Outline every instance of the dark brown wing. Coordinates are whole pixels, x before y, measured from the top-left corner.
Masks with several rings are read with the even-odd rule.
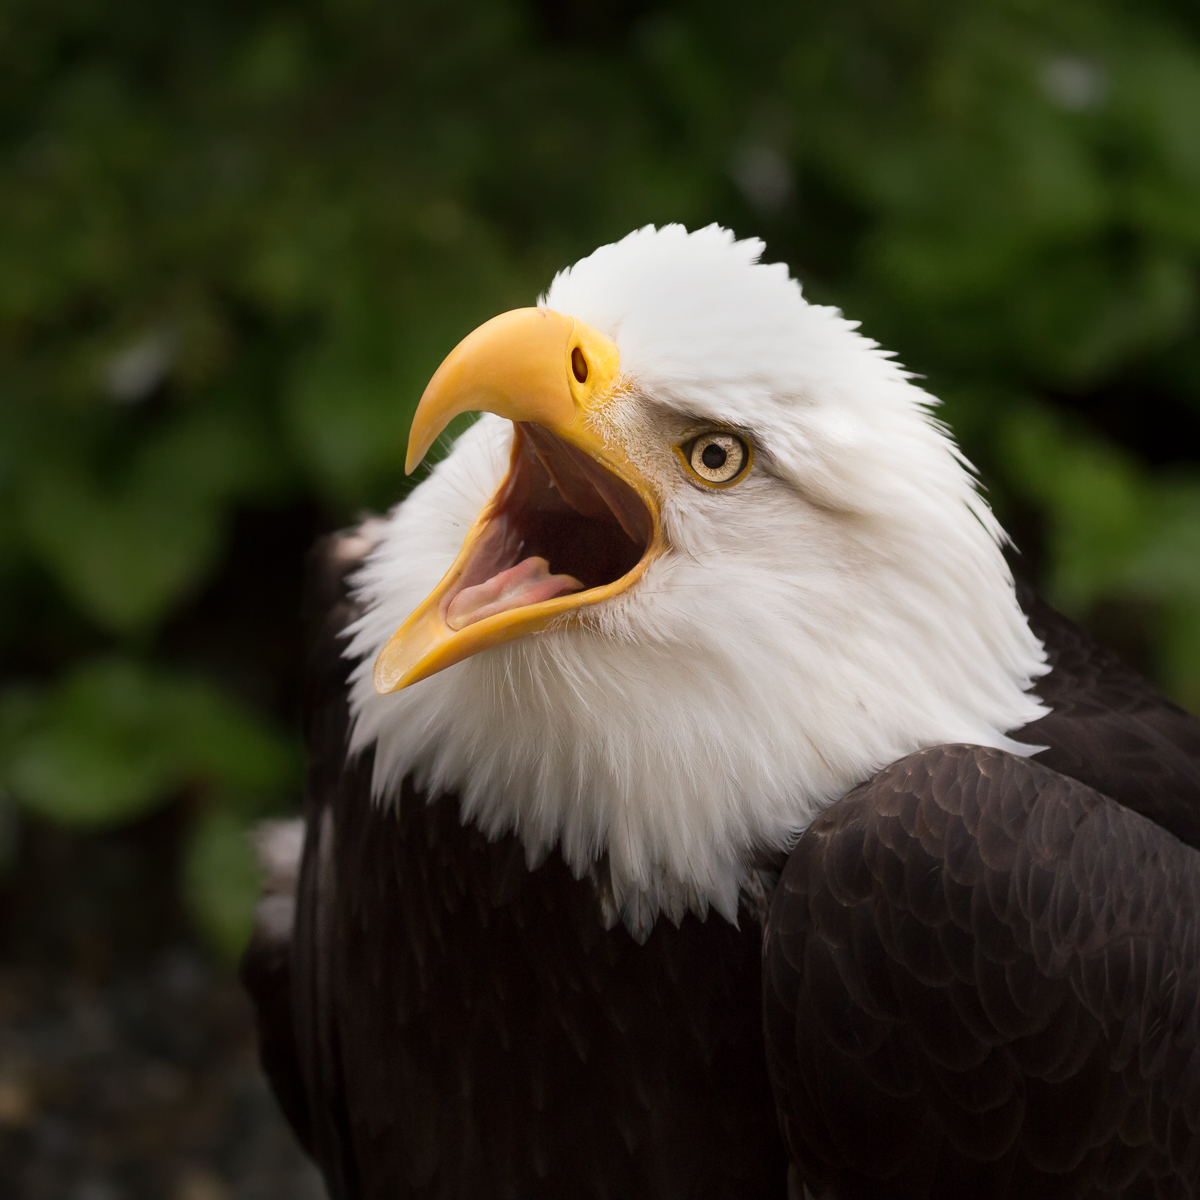
[[[1035,691],[1054,711],[1013,735],[1023,742],[1049,745],[1036,759],[1059,772],[1079,780],[1159,824],[1193,847],[1200,848],[1200,720],[1173,704],[1139,674],[1023,586],[1018,591],[1033,630],[1045,643],[1054,670],[1036,684]]]
[[[990,749],[948,746],[908,756],[835,804],[806,832],[788,862],[774,897],[764,942],[764,1017],[770,1069],[798,1196],[801,1179],[815,1194],[829,1188],[841,1200],[929,1197],[1195,1196],[1200,1189],[1200,855],[1151,822],[1080,783],[1034,762]]]

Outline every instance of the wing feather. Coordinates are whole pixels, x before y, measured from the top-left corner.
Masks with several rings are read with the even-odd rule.
[[[1021,741],[1049,746],[1035,757],[1053,770],[1077,779],[1164,827],[1190,846],[1200,849],[1200,720],[1171,702],[1144,677],[1039,598],[1024,585],[1017,590],[1033,630],[1045,643],[1053,670],[1037,683],[1034,690],[1053,711],[1012,735]]]
[[[764,1020],[769,1066],[794,1172],[814,1191],[851,1197],[1193,1194],[1200,1182],[1200,857],[1164,829],[1081,783],[1035,762],[981,747],[947,746],[910,755],[833,805],[804,835],[789,859],[775,894],[764,939]]]

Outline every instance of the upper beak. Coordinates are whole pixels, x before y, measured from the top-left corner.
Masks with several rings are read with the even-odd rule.
[[[398,690],[484,649],[544,629],[558,619],[626,590],[663,549],[658,494],[597,418],[613,398],[619,376],[619,352],[611,340],[580,321],[552,311],[530,308],[503,313],[472,332],[446,358],[425,390],[411,426],[406,468],[411,473],[452,418],[473,409],[492,412],[515,422],[513,449],[508,474],[475,520],[454,563],[438,585],[385,644],[374,664],[373,681],[380,694]]]

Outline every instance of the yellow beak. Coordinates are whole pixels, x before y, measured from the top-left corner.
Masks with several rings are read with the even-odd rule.
[[[514,421],[514,441],[508,474],[475,520],[458,555],[440,583],[387,642],[375,661],[373,675],[376,690],[385,694],[414,683],[477,652],[578,616],[583,609],[626,590],[662,550],[660,507],[656,492],[596,419],[619,391],[619,353],[613,341],[574,318],[530,307],[505,313],[477,328],[450,353],[427,386],[412,422],[406,466],[411,473],[452,418],[466,411],[488,411]]]

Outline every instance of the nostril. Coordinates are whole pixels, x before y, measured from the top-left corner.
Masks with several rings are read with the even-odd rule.
[[[573,373],[578,382],[582,383],[586,382],[588,375],[588,365],[587,360],[580,347],[576,346],[572,351],[571,356],[572,367]]]

